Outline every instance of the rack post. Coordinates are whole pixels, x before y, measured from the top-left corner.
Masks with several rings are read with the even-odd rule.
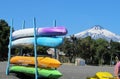
[[[57,58],[56,47],[54,47],[54,50],[55,56],[54,56],[56,60]],[[56,27],[56,20],[53,21],[53,26]]]
[[[10,35],[9,39],[8,52],[8,59],[6,71],[6,75],[9,75],[9,71],[10,63],[11,51],[11,44],[12,40],[11,42],[12,38],[12,31],[13,23],[13,19],[12,21],[12,26],[10,28]]]
[[[26,28],[25,27],[25,20],[24,20],[22,25],[22,29]]]
[[[25,29],[25,20],[24,20],[22,25],[22,29]],[[24,54],[23,53],[23,48],[20,48],[20,55]]]
[[[37,59],[37,51],[36,46],[37,48],[36,43],[37,45],[36,32],[36,21],[35,17],[33,22],[34,28],[34,50],[35,62],[35,79],[38,79],[38,72],[37,68],[38,64]]]

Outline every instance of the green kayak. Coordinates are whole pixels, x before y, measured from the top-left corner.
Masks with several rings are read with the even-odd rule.
[[[52,78],[58,79],[58,78],[62,76],[62,75],[59,71],[54,69],[50,69],[38,68],[38,74],[43,77]],[[31,74],[35,74],[35,68],[33,67],[19,66],[11,66],[10,68],[10,72],[12,72],[16,73],[14,72],[19,73]]]

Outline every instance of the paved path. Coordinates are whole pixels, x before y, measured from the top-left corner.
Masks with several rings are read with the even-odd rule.
[[[58,79],[85,79],[89,76],[91,76],[95,75],[96,72],[101,71],[105,71],[109,72],[113,74],[114,67],[112,66],[113,67],[107,66],[76,66],[72,64],[64,64],[59,68],[57,69],[64,75],[60,78]],[[8,75],[10,76],[6,76],[5,72],[6,66],[7,63],[5,62],[0,62],[0,79],[21,79],[17,77],[13,74]]]

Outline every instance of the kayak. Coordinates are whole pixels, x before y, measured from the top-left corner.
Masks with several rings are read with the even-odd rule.
[[[42,46],[52,47],[56,47],[60,46],[63,42],[63,38],[61,37],[37,37],[36,39],[37,45]],[[34,44],[34,39],[36,38],[32,37],[26,37],[28,38],[23,38],[17,39],[12,41],[12,45],[13,49],[15,47],[27,47],[35,45]]]
[[[36,28],[36,36],[57,36],[66,35],[67,33],[67,29],[66,28],[62,26],[57,26],[59,27],[48,27],[40,28]],[[29,37],[34,36],[34,28],[27,28],[23,29],[17,30],[12,33],[12,37],[13,41],[15,39],[26,37]]]
[[[56,59],[48,57],[37,57],[38,63],[38,67],[51,68],[57,68],[61,66],[60,60],[59,62],[57,59]],[[35,65],[35,57],[25,56],[13,56],[15,57],[11,57],[10,62],[12,64],[16,64],[29,65]]]
[[[99,79],[114,79],[113,75],[109,72],[97,72],[96,75]]]
[[[63,75],[57,70],[53,69],[51,69],[37,68],[38,72],[38,74],[41,78],[41,76],[44,77],[55,79],[59,78]],[[10,69],[10,73],[21,73],[34,75],[35,73],[35,68],[33,67],[19,66],[11,66]]]
[[[109,72],[97,72],[94,76],[86,78],[89,79],[117,79]]]

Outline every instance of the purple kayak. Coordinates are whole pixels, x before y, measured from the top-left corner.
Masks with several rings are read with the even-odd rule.
[[[39,36],[60,36],[68,34],[67,33],[67,29],[64,27],[60,26],[58,27],[48,27],[40,28],[36,28],[36,35]],[[14,31],[12,34],[12,39],[23,38],[24,37],[28,37],[32,36],[33,38],[34,34],[34,28],[25,28],[27,29],[22,29]]]

